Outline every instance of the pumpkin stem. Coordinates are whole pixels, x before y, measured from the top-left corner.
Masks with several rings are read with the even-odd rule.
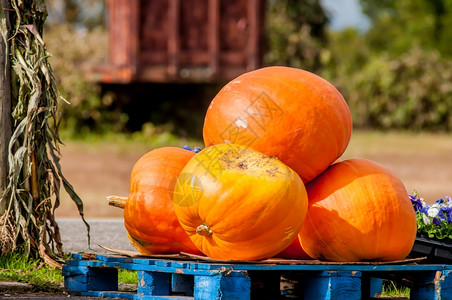
[[[202,223],[202,224],[198,226],[196,230],[197,234],[201,235],[202,236],[211,236],[213,232],[212,231],[208,225],[204,223]]]
[[[124,209],[127,201],[127,197],[118,196],[110,195],[112,196],[107,196],[108,203],[111,207],[112,206],[119,208]]]

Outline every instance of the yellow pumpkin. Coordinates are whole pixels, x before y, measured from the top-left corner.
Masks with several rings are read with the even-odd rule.
[[[176,215],[182,227],[196,246],[205,254],[213,259],[232,260],[258,260],[272,257],[288,247],[296,237],[304,221],[307,208],[307,194],[302,180],[295,172],[280,161],[244,146],[229,144],[220,144],[206,148],[192,158],[183,169],[175,186],[173,200]]]

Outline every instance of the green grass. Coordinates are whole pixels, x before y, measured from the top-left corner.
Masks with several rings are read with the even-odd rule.
[[[388,280],[383,280],[382,296],[385,297],[401,297],[408,298],[409,300],[410,294],[410,288],[406,287],[407,286],[402,286],[392,281]]]
[[[118,282],[121,282],[125,284],[137,284],[138,280],[138,276],[137,271],[126,270],[124,269],[119,269],[118,274]]]
[[[108,151],[108,153],[125,154],[125,155],[133,153],[145,153],[153,149],[164,147],[180,147],[187,145],[193,148],[196,147],[204,147],[204,142],[202,141],[202,137],[198,139],[179,137],[167,132],[162,132],[157,134],[149,135],[142,132],[138,132],[134,133],[115,133],[101,135],[92,133],[77,137],[71,136],[64,133],[60,134],[62,140],[65,145],[62,147],[74,149],[79,151],[96,153],[100,151]]]
[[[33,291],[47,292],[60,290],[62,289],[63,277],[60,269],[59,269],[42,264],[40,260],[36,258],[28,258],[20,251],[3,256],[0,256],[0,281],[16,281],[33,285]]]
[[[60,269],[44,265],[39,259],[33,258],[27,258],[21,251],[4,256],[0,256],[0,281],[14,281],[31,284],[33,286],[32,291],[35,292],[55,292],[62,291],[63,289],[64,278]],[[120,269],[118,272],[118,282],[121,282],[125,284],[137,284],[138,281],[137,272],[133,271]]]
[[[86,145],[92,145],[93,148],[97,148],[100,145],[104,145],[106,144],[111,145],[117,149],[130,149],[131,146],[136,147],[149,149],[150,148],[155,148],[167,146],[180,146],[189,145],[193,147],[198,146],[202,147],[204,144],[202,140],[202,135],[198,138],[189,138],[177,136],[167,131],[163,131],[155,132],[151,130],[148,133],[145,129],[139,132],[129,133],[107,133],[101,134],[91,133],[87,133],[82,136],[73,136],[67,130],[62,130],[60,133],[60,137],[63,142],[73,142],[82,143]]]

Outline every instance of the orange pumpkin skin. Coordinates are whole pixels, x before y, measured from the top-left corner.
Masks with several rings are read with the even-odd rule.
[[[321,175],[307,185],[309,204],[307,216],[299,235],[301,246],[312,258],[331,261],[390,261],[404,259],[410,252],[414,243],[417,231],[415,214],[403,183],[388,169],[376,163],[366,159],[352,159],[333,164]]]
[[[309,255],[302,249],[298,236],[297,237],[286,249],[283,250],[283,251],[276,255],[276,257],[289,259],[304,260],[311,259]]]
[[[212,258],[226,260],[258,260],[272,257],[288,247],[297,236],[305,218],[307,207],[307,195],[303,182],[296,173],[277,159],[270,157],[244,146],[222,144],[209,147],[200,152],[190,160],[181,173],[176,184],[173,197],[176,214],[181,225],[195,244],[203,253]]]
[[[191,151],[174,147],[163,147],[151,151],[142,156],[136,163],[131,171],[130,192],[124,210],[124,223],[131,243],[141,254],[165,254],[185,252],[196,254],[201,254],[180,225],[174,212],[172,201],[172,191],[178,175],[185,165],[195,154]]]
[[[277,157],[288,166],[298,173],[304,182],[308,182],[317,176],[342,155],[348,145],[352,130],[352,123],[350,111],[343,97],[335,87],[325,80],[315,74],[302,70],[288,67],[277,66],[260,69],[243,74],[223,87],[210,104],[205,117],[203,132],[205,146],[224,143],[242,144],[250,147],[269,156]]]

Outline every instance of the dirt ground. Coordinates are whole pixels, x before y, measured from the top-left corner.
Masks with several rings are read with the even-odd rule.
[[[348,148],[343,158],[358,157],[364,157],[380,163],[391,169],[404,183],[409,193],[416,189],[428,202],[432,202],[441,197],[452,194],[452,135],[412,134],[359,132],[354,132]],[[108,206],[106,196],[111,195],[118,195],[127,196],[131,169],[139,157],[152,148],[144,146],[136,147],[134,145],[117,147],[116,145],[108,144],[89,145],[85,143],[71,142],[62,147],[61,164],[65,175],[85,203],[85,215],[90,218],[95,217],[122,217],[122,210]],[[66,194],[62,191],[62,203],[56,211],[58,217],[77,217],[78,213],[75,206]]]
[[[109,206],[106,197],[110,195],[127,196],[129,191],[129,183],[131,170],[136,161],[147,151],[143,149],[139,150],[133,149],[129,151],[122,151],[108,145],[98,145],[94,146],[83,143],[70,143],[61,149],[61,164],[63,173],[73,187],[84,203],[84,210],[85,216],[89,218],[102,217],[122,217],[123,210]],[[76,206],[64,191],[60,194],[62,199],[60,206],[56,211],[57,217],[78,217],[78,212]]]

